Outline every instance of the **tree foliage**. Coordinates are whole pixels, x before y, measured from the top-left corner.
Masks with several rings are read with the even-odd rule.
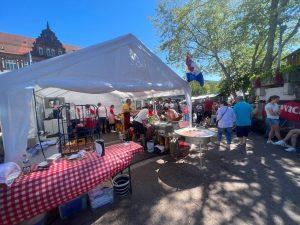
[[[199,83],[195,81],[192,81],[190,84],[192,91],[192,96],[204,95],[209,94],[215,94],[219,93],[219,91],[218,82],[212,81],[206,81],[203,87],[201,87]]]
[[[161,38],[161,42],[160,49],[167,52],[167,60],[171,63],[178,65],[183,65],[186,52],[191,53],[201,66],[204,71],[222,74],[222,78],[220,86],[220,91],[226,93],[234,93],[239,90],[246,92],[250,85],[250,76],[263,70],[269,70],[273,65],[278,53],[278,47],[279,25],[285,27],[282,44],[285,50],[288,45],[299,38],[297,34],[299,26],[300,16],[299,0],[204,0],[172,1],[164,0],[158,5],[156,17],[153,21]]]

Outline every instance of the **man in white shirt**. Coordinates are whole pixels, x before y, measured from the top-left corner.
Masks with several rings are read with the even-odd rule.
[[[150,105],[146,108],[144,108],[141,110],[139,112],[133,120],[133,125],[135,133],[136,134],[141,137],[142,143],[142,144],[146,150],[147,142],[147,141],[145,137],[146,132],[146,128],[145,125],[149,116],[149,110],[152,110],[154,106]]]
[[[105,133],[106,122],[107,118],[107,110],[105,106],[103,106],[100,102],[96,105],[98,106],[97,109],[98,123],[99,129],[99,133]]]

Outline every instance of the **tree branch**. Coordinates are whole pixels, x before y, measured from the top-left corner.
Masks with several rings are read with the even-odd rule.
[[[298,21],[293,30],[288,36],[282,43],[282,49],[286,43],[287,44],[288,41],[297,33],[300,26],[300,19],[298,19]]]
[[[260,42],[258,41],[255,46],[255,50],[253,55],[252,55],[251,70],[252,71],[254,71],[256,64],[256,58],[257,60],[256,56],[259,48]]]

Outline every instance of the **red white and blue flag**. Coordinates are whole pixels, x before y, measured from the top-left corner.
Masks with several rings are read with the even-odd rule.
[[[191,58],[190,54],[188,53],[187,52],[186,59],[187,71],[186,75],[187,77],[187,81],[189,82],[194,80],[199,82],[202,87],[204,84],[204,79],[202,74],[199,68],[196,64]]]

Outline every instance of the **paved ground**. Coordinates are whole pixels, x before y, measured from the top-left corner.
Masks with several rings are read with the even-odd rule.
[[[279,147],[267,145],[262,137],[254,135],[251,139],[246,150],[238,149],[227,151],[222,147],[211,146],[206,155],[205,168],[200,168],[197,152],[193,152],[186,158],[175,163],[165,157],[151,159],[132,170],[133,182],[133,193],[131,197],[117,200],[114,204],[98,210],[92,213],[88,210],[77,215],[68,220],[57,220],[52,224],[57,225],[63,224],[90,225],[106,224],[119,225],[168,224],[172,225],[181,224],[230,225],[235,224],[239,225],[248,224],[274,224],[278,225],[285,224],[289,225],[300,224],[300,158],[299,154],[285,152]]]

